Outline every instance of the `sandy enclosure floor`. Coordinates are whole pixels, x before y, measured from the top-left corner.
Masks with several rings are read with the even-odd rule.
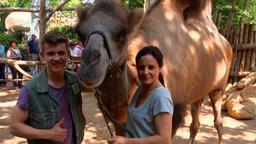
[[[102,115],[97,107],[96,101],[93,95],[87,94],[83,94],[83,104],[84,114],[86,115],[87,123],[85,131],[84,143],[89,144],[106,144],[106,139],[108,139],[109,135]],[[243,120],[243,121],[236,120],[230,117],[223,111],[224,129],[224,133],[223,137],[226,144],[256,144],[256,119],[247,121]],[[8,130],[11,109],[16,103],[19,90],[16,90],[10,87],[0,87],[0,144],[24,144],[26,143],[25,139],[12,136]],[[210,106],[205,104],[202,108],[200,118],[201,126],[199,131],[196,137],[196,144],[216,144],[218,140],[217,136],[217,132],[213,125],[213,117],[212,110]],[[189,127],[191,120],[191,118],[188,111],[188,115],[186,117],[186,122],[184,126],[178,130],[177,134],[174,139],[174,144],[182,144],[186,143],[189,137]]]

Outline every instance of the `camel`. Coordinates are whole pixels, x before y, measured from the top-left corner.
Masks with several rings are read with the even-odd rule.
[[[193,143],[199,128],[199,117],[200,107],[205,96],[209,95],[211,101],[214,114],[214,124],[218,132],[219,143],[223,143],[222,134],[222,126],[221,107],[222,95],[226,85],[232,58],[232,51],[231,47],[227,41],[218,31],[211,18],[211,11],[212,7],[211,0],[156,0],[148,2],[146,6],[146,13],[138,9],[130,12],[119,0],[98,0],[91,8],[78,10],[78,15],[79,21],[76,27],[76,31],[85,48],[82,53],[81,61],[81,66],[78,72],[78,76],[82,84],[88,88],[97,88],[104,94],[103,102],[115,118],[121,123],[125,123],[127,111],[127,105],[136,88],[137,76],[136,70],[135,57],[138,51],[145,46],[152,45],[159,47],[164,56],[164,64],[162,71],[165,86],[170,90],[174,103],[173,126],[173,135],[174,135],[184,119],[186,109],[185,106],[191,103],[191,110],[192,122],[190,128],[190,137],[188,143]],[[118,134],[122,133],[116,129]]]

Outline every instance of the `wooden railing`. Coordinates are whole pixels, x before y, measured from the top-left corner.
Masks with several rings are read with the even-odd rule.
[[[23,66],[35,66],[37,72],[41,71],[45,67],[45,63],[42,61],[30,61],[18,60],[6,59],[0,58],[0,63],[2,63],[6,64],[6,69],[8,66],[12,66],[16,69],[21,73],[23,74],[24,78],[22,79],[18,79],[12,80],[14,79],[9,78],[8,73],[8,71],[6,71],[6,79],[4,80],[0,80],[1,81],[11,82],[16,81],[26,81],[31,79],[32,78],[31,74],[21,68]],[[75,71],[75,66],[76,68],[77,64],[80,64],[80,57],[71,57],[71,59],[67,61],[67,65],[70,64],[71,66],[71,70],[74,71]]]
[[[247,75],[251,72],[255,72],[256,70],[256,32],[254,29],[254,25],[250,24],[243,24],[243,26],[240,26],[236,28],[231,29],[231,31],[226,37],[232,46],[234,55],[231,70],[230,76],[231,80],[229,81],[234,82]]]
[[[226,21],[226,25],[224,29],[220,29],[220,25],[222,18],[222,14],[216,11],[214,11],[213,16],[213,20],[218,28],[221,34],[228,40],[231,45],[233,49],[233,59],[230,74],[229,82],[236,82],[243,77],[247,76],[250,72],[255,72],[256,70],[256,32],[255,25],[247,23],[244,22],[243,17],[240,18],[240,25],[236,26],[232,26],[232,21],[235,14],[235,2],[237,1],[234,1],[229,17],[224,21]]]

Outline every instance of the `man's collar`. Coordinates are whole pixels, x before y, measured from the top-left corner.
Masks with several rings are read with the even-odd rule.
[[[38,92],[45,93],[43,92],[48,92],[49,90],[48,86],[48,82],[46,70],[47,69],[43,70],[38,74]],[[76,82],[76,79],[73,79],[75,78],[70,75],[76,75],[74,74],[73,74],[70,72],[65,71],[64,73],[64,77],[67,81],[66,82],[71,85]]]
[[[46,70],[47,69],[43,70],[38,74],[38,81],[39,79],[38,84],[38,92],[45,93],[43,92],[48,92],[49,91],[48,86],[48,82],[47,77]]]

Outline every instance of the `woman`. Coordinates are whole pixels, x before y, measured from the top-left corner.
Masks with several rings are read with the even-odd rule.
[[[136,57],[136,66],[139,80],[141,81],[141,85],[139,87],[136,91],[133,97],[131,102],[128,107],[127,129],[132,133],[132,136],[127,135],[124,137],[117,136],[113,138],[108,140],[108,144],[171,144],[172,125],[173,105],[171,96],[167,88],[165,88],[162,77],[160,72],[163,65],[163,57],[160,51],[157,47],[149,46],[144,48],[139,51]]]
[[[15,40],[11,40],[10,42],[10,46],[12,46],[8,49],[7,54],[7,58],[9,59],[20,60],[22,58],[21,51],[20,51],[18,47],[17,49],[17,42]],[[17,75],[18,73],[18,78],[21,79],[23,78],[23,75],[19,72],[12,66],[9,66],[10,69],[12,74],[12,79],[15,80],[17,79]],[[14,80],[13,85],[14,87],[18,89],[21,89],[22,87],[22,83],[20,80],[18,83],[15,81]]]

